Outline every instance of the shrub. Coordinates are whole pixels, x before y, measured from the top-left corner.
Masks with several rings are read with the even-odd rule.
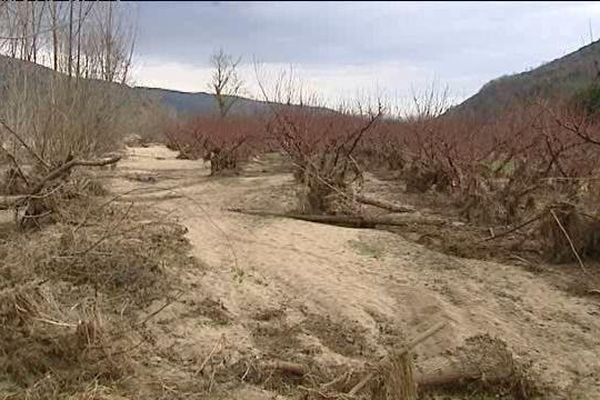
[[[237,171],[241,162],[265,148],[264,137],[264,126],[261,120],[255,117],[240,117],[232,116],[225,118],[213,116],[198,116],[187,120],[174,122],[166,132],[169,147],[180,152],[180,158],[193,159],[203,159],[211,162],[211,175],[215,175]]]

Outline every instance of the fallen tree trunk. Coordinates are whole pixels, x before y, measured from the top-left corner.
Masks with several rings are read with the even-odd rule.
[[[228,211],[251,215],[266,217],[275,217],[288,218],[345,227],[375,229],[379,226],[405,226],[413,224],[429,225],[440,226],[446,224],[445,220],[420,217],[418,218],[413,217],[409,218],[371,217],[352,216],[340,215],[323,215],[284,213],[280,213],[258,210],[245,210],[237,208],[229,208]]]
[[[176,199],[184,197],[183,195],[179,194],[174,194],[166,193],[168,194],[146,195],[130,196],[126,196],[120,197],[114,200],[116,202],[139,202],[150,201],[155,202],[169,200]]]
[[[119,161],[122,157],[116,156],[111,158],[96,160],[72,160],[51,171],[38,182],[33,188],[29,190],[27,194],[21,195],[0,196],[0,210],[5,210],[13,208],[19,203],[29,198],[33,197],[43,190],[47,183],[56,179],[70,172],[71,169],[78,166],[103,166],[113,164]]]
[[[43,189],[47,182],[54,180],[70,172],[70,170],[77,166],[104,166],[116,163],[121,159],[121,156],[117,156],[110,158],[106,159],[94,160],[72,160],[67,162],[49,173],[44,177],[41,180],[29,193],[29,196],[32,196],[38,193]]]
[[[40,210],[36,200],[47,195],[40,194],[48,184],[70,173],[73,168],[79,166],[102,166],[114,164],[120,160],[121,156],[114,157],[96,160],[71,160],[59,166],[38,180],[33,179],[34,184],[27,188],[26,194],[5,196],[0,197],[0,210],[15,210],[17,225],[22,226],[25,220],[32,221],[38,217],[48,215],[48,210]]]
[[[355,197],[356,201],[363,204],[370,205],[390,211],[398,213],[407,213],[416,212],[415,208],[409,206],[405,206],[385,201],[369,197],[359,195]]]

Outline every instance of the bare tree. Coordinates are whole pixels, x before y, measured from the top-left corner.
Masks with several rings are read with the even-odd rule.
[[[53,61],[53,69],[57,71],[59,66],[58,61],[59,48],[58,31],[58,19],[59,11],[58,7],[57,2],[52,2],[52,6],[51,10],[52,10],[51,16],[52,20],[51,30],[52,34],[52,39],[53,47],[52,45]]]
[[[127,82],[132,61],[136,29],[131,6],[123,3],[71,2],[67,3],[53,2],[49,3],[7,2],[0,5],[0,52],[14,58],[45,64],[55,70],[64,73],[70,77],[86,77],[121,83]]]
[[[69,154],[86,157],[112,149],[122,136],[136,129],[130,122],[132,107],[141,107],[140,102],[116,87],[78,79],[85,77],[121,83],[125,83],[129,75],[135,37],[135,28],[128,12],[131,8],[121,3],[25,3],[9,2],[0,4],[0,53],[24,60],[43,63],[64,74],[48,74],[39,69],[25,68],[18,62],[8,62],[2,77],[3,85],[0,89],[0,121],[4,121],[16,135],[11,135],[0,125],[0,144],[8,144],[17,163],[30,162],[19,158],[28,154],[23,148],[31,148],[45,160],[62,160]],[[24,138],[22,143],[14,138]]]
[[[210,84],[210,88],[214,91],[215,96],[220,115],[223,119],[228,114],[232,107],[238,100],[243,91],[244,82],[240,77],[238,73],[238,67],[241,62],[241,57],[235,59],[232,55],[225,53],[223,49],[220,49],[212,55],[210,60],[213,71]]]

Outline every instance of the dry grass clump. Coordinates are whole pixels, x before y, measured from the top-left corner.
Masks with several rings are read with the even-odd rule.
[[[389,359],[380,367],[379,378],[373,382],[371,391],[373,400],[413,400],[417,398],[417,385],[414,376],[412,354],[408,353],[403,353]]]
[[[108,312],[110,307],[89,287],[77,287],[63,282],[43,283],[36,281],[2,289],[0,296],[0,319],[2,323],[0,330],[1,345],[0,366],[0,376],[10,384],[8,392],[18,398],[57,398],[59,393],[69,392],[91,380],[97,379],[103,382],[111,382],[122,378],[133,372],[134,364],[127,349],[132,346],[131,326],[125,319],[116,317]]]
[[[131,206],[124,208],[115,205],[73,201],[70,205],[69,217],[43,229],[27,232],[4,232],[0,241],[0,382],[0,398],[4,395],[32,399],[69,398],[108,398],[108,388],[118,388],[120,381],[136,373],[138,355],[145,345],[141,308],[152,301],[165,298],[173,280],[167,275],[165,265],[189,263],[183,229],[166,218],[162,221]]]

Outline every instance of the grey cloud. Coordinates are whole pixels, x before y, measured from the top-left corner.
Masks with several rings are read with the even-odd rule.
[[[343,65],[363,65],[394,62],[434,71],[442,79],[460,81],[472,76],[493,76],[522,70],[574,50],[581,44],[580,39],[587,31],[588,18],[592,17],[589,3],[489,3],[345,2],[151,2],[139,4],[140,37],[138,47],[140,56],[199,65],[205,65],[212,50],[220,46],[235,54],[243,54],[247,59],[254,56],[267,63],[288,63],[330,66]],[[599,16],[600,9],[596,8],[594,15]]]

